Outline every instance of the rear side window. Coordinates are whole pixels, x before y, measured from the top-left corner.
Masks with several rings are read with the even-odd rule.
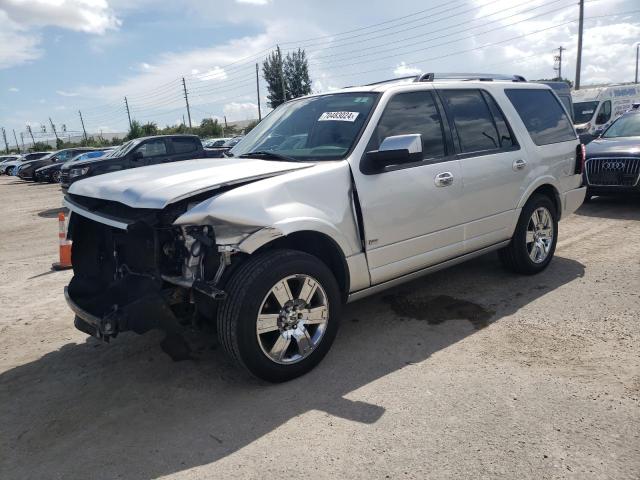
[[[551,90],[541,89],[506,89],[505,93],[515,108],[536,145],[544,145],[574,140],[576,136],[568,116]]]
[[[440,92],[443,99],[455,125],[462,153],[471,153],[497,149],[501,148],[499,134],[491,112],[480,90],[442,90]]]
[[[198,147],[197,143],[195,139],[187,138],[173,138],[172,141],[175,154],[189,153],[197,151]]]
[[[445,153],[441,118],[431,93],[423,91],[396,94],[388,103],[369,143],[368,150],[377,150],[384,139],[391,136],[411,134],[421,134],[422,138],[424,159],[431,159],[444,157]]]

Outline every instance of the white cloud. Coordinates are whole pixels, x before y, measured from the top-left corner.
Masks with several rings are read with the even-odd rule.
[[[238,102],[231,102],[224,105],[223,110],[224,114],[227,118],[227,121],[237,121],[254,119],[258,117],[258,109],[256,103],[246,102],[242,103]]]
[[[78,93],[74,92],[70,92],[62,90],[57,90],[56,93],[61,96],[66,97],[74,97],[79,95]]]
[[[7,90],[10,92],[19,92],[19,89],[16,87],[11,87]]]
[[[411,67],[407,66],[405,62],[403,60],[394,70],[393,72],[395,75],[402,76],[416,75],[420,73],[422,69],[415,67]]]
[[[42,56],[42,50],[38,48],[41,42],[41,37],[39,29],[50,26],[101,35],[110,30],[117,29],[122,23],[110,9],[107,0],[0,0],[0,69],[11,67],[32,61]]]
[[[242,4],[261,5],[266,5],[270,3],[270,0],[236,0],[237,3]]]

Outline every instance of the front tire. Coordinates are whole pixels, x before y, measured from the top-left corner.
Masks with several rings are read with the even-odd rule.
[[[49,181],[52,183],[60,183],[61,172],[60,171],[56,171],[49,177]]]
[[[270,250],[251,257],[234,272],[226,287],[228,297],[219,307],[217,318],[219,340],[226,352],[240,365],[257,377],[270,382],[281,382],[290,380],[306,373],[315,367],[330,349],[338,329],[342,300],[337,282],[329,268],[314,256],[294,250]]]
[[[510,244],[498,252],[500,260],[506,268],[517,273],[529,275],[537,274],[546,268],[552,259],[556,248],[558,227],[557,215],[554,203],[547,196],[540,194],[535,194],[527,202],[522,210],[515,232]]]

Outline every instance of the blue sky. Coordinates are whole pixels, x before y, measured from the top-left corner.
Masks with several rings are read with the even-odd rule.
[[[575,72],[577,6],[575,0],[399,0],[394,2],[271,0],[187,0],[167,3],[157,0],[0,0],[0,123],[12,137],[12,130],[24,131],[28,124],[37,132],[50,116],[59,129],[64,123],[71,132],[81,129],[77,110],[81,108],[89,132],[126,130],[127,122],[123,97],[128,96],[134,118],[164,125],[180,122],[185,111],[180,80],[185,75],[195,123],[208,116],[240,120],[256,117],[255,66],[276,43],[287,49],[305,46],[310,58],[310,68],[315,91],[326,91],[345,86],[425,71],[473,71],[519,73],[529,78],[553,77],[553,50],[561,45],[565,47],[563,71],[572,80]],[[640,39],[640,7],[635,0],[586,0],[582,83],[633,81],[635,45]],[[262,79],[263,110],[266,98]]]

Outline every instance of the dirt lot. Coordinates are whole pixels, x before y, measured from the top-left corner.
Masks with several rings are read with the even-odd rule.
[[[284,385],[266,385],[233,368],[213,341],[204,342],[197,361],[174,362],[159,349],[160,333],[122,335],[107,346],[75,330],[61,291],[72,273],[49,271],[57,255],[57,212],[62,200],[57,186],[27,184],[0,176],[0,479],[125,479],[275,478],[376,478],[639,479],[640,470],[640,202],[597,199],[560,224],[560,240],[555,260],[544,274],[529,278],[504,273],[493,254],[348,306],[335,346],[320,366],[309,375]]]

